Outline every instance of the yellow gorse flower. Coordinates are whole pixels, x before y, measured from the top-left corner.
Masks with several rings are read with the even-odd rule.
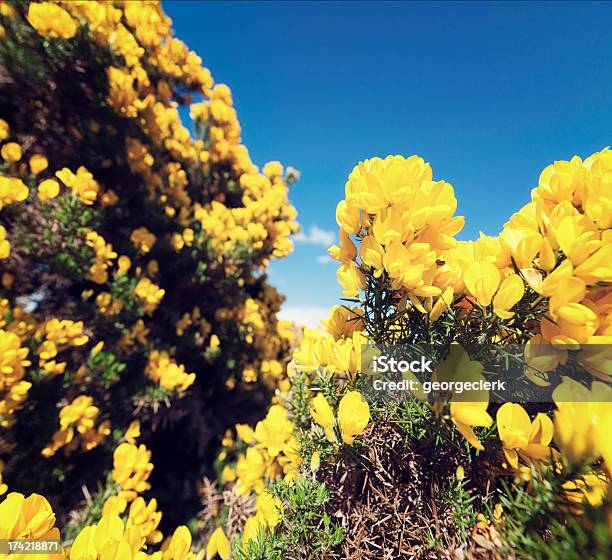
[[[218,554],[222,560],[229,560],[231,553],[230,543],[222,529],[223,528],[217,527],[210,536],[206,549],[206,559],[210,560]]]
[[[8,123],[3,119],[0,119],[0,141],[4,141],[5,140],[9,137],[10,133],[10,127]]]
[[[10,177],[0,176],[0,211],[4,206],[8,205],[26,200],[29,194],[29,189],[21,179],[14,177]]]
[[[84,166],[80,166],[77,170],[76,174],[67,168],[63,168],[55,173],[56,177],[61,180],[63,184],[67,186],[85,205],[92,205],[95,201],[100,191],[100,186],[89,171]]]
[[[6,237],[7,232],[4,226],[0,226],[0,261],[9,257],[10,253],[11,246],[9,241]]]
[[[37,494],[32,494],[27,497],[19,493],[9,493],[0,504],[0,539],[60,540],[60,532],[55,526],[55,515],[48,501],[43,497]]]
[[[496,419],[499,436],[503,444],[505,457],[511,467],[517,469],[519,456],[525,460],[537,461],[546,460],[551,457],[551,449],[548,447],[553,437],[554,428],[551,419],[543,413],[538,413],[532,423],[527,413],[520,404],[510,403],[505,403],[498,409]]]
[[[60,191],[60,187],[58,182],[52,179],[46,179],[39,184],[37,193],[39,198],[44,201],[56,198]]]
[[[138,446],[128,443],[122,443],[115,450],[113,457],[113,463],[112,478],[121,488],[120,496],[124,498],[128,501],[134,500],[139,494],[151,488],[148,479],[153,469],[153,465],[150,461],[151,457],[151,452],[142,444]]]
[[[30,157],[29,162],[29,167],[32,174],[37,175],[48,168],[48,161],[46,157],[42,154],[35,154]]]
[[[310,413],[317,424],[324,428],[327,439],[331,442],[337,441],[333,430],[335,423],[335,417],[332,409],[322,393],[318,393],[311,402]]]
[[[161,387],[170,391],[175,390],[180,392],[184,391],[193,384],[196,378],[195,373],[186,373],[185,366],[175,363],[166,352],[160,352],[156,350],[151,353],[149,357],[149,361],[145,371],[148,376],[153,380],[159,383]]]
[[[161,301],[165,293],[165,290],[156,285],[148,277],[142,277],[138,282],[134,289],[134,295],[143,301],[145,310],[149,313],[153,313]]]
[[[22,149],[20,145],[15,142],[9,142],[0,147],[0,154],[5,161],[10,164],[15,163],[21,160],[22,156]]]
[[[417,309],[424,313],[429,312],[433,304],[428,298],[439,296],[449,287],[449,276],[441,274],[443,252],[455,246],[454,236],[463,226],[463,218],[453,216],[457,205],[452,186],[442,181],[433,181],[431,167],[418,157],[389,156],[385,159],[377,158],[366,160],[353,169],[346,184],[346,199],[339,203],[336,214],[338,224],[341,228],[341,248],[331,248],[330,255],[343,263],[337,274],[346,297],[356,297],[365,287],[364,272],[371,270],[375,278],[380,278],[384,271],[388,274],[395,289],[404,290]],[[358,252],[361,262],[356,264],[357,252],[350,238],[351,234],[361,234],[361,244]]]
[[[361,434],[365,430],[370,418],[370,411],[369,406],[359,391],[350,391],[344,395],[340,401],[338,409],[338,424],[343,442],[348,445],[353,445],[356,436]],[[323,395],[320,392],[311,402],[310,414],[318,424],[324,428],[327,439],[331,442],[337,441],[334,431],[336,420],[332,409]]]
[[[49,2],[37,2],[29,4],[27,17],[28,21],[37,32],[43,37],[69,39],[76,34],[78,27],[77,23],[66,10],[56,4]]]
[[[602,456],[608,472],[612,474],[612,443],[609,436],[612,429],[612,408],[609,404],[612,400],[612,390],[609,385],[597,381],[593,382],[590,390],[576,381],[566,377],[560,385],[552,393],[557,407],[554,418],[554,438],[564,458],[572,465],[583,465]]]
[[[156,239],[155,235],[150,232],[147,228],[143,227],[134,230],[131,235],[130,239],[135,246],[144,254],[147,254],[152,248],[155,243]]]
[[[352,445],[355,441],[355,437],[363,433],[370,419],[370,409],[368,404],[363,397],[358,391],[348,391],[340,401],[338,409],[338,422],[343,442],[348,445]]]

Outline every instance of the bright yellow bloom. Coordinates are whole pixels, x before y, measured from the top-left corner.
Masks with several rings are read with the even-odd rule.
[[[353,307],[349,308],[345,306],[336,306],[332,307],[330,314],[328,319],[322,321],[331,335],[337,340],[344,338],[351,337],[355,331],[362,331],[364,328],[363,313],[359,307]]]
[[[137,447],[129,443],[122,443],[115,450],[113,457],[113,463],[112,478],[122,489],[120,496],[129,501],[135,499],[137,495],[149,489],[151,485],[147,482],[154,465],[150,462],[151,456],[151,452],[142,444]]]
[[[7,491],[8,490],[8,486],[3,480],[3,476],[2,472],[4,468],[4,462],[0,460],[0,496],[4,495]]]
[[[267,416],[263,420],[258,422],[255,429],[255,438],[267,451],[270,457],[275,458],[285,447],[292,436],[294,427],[292,423],[288,418],[288,411],[280,405],[272,405],[269,410]]]
[[[117,261],[118,268],[120,272],[127,272],[131,267],[131,262],[130,258],[124,255],[120,255]]]
[[[184,560],[188,557],[192,541],[192,537],[189,529],[185,526],[179,526],[174,532],[166,550],[167,556],[164,553],[164,558],[175,560]]]
[[[328,249],[328,253],[332,259],[340,262],[351,261],[355,261],[357,254],[357,249],[347,233],[341,229],[340,232],[340,240],[341,242],[340,247],[334,245]]]
[[[37,494],[32,494],[27,497],[19,493],[9,493],[0,504],[0,539],[26,539],[49,540],[59,540],[60,536],[59,529],[55,528],[55,516],[49,503],[45,498]]]
[[[48,2],[43,2],[39,3],[30,3],[27,16],[28,21],[37,32],[43,37],[69,39],[73,37],[76,33],[78,28],[77,23],[66,10],[55,4]]]
[[[385,254],[384,249],[380,243],[371,234],[362,239],[359,252],[362,262],[367,266],[374,267],[374,277],[377,278],[381,276],[384,270],[383,260]]]
[[[133,420],[129,425],[125,433],[125,438],[128,443],[135,444],[137,438],[141,436],[141,428],[139,420]]]
[[[464,279],[465,285],[470,294],[474,297],[479,305],[486,307],[489,305],[500,284],[500,273],[496,266],[486,261],[476,262],[469,266],[465,272]]]
[[[149,377],[160,384],[160,386],[169,391],[176,390],[180,392],[184,391],[194,383],[196,377],[195,373],[186,373],[184,365],[180,365],[173,361],[167,353],[155,350],[150,353],[148,363],[145,372]]]
[[[274,498],[269,492],[265,491],[257,496],[256,503],[256,512],[261,513],[267,525],[271,529],[275,528],[281,521],[281,503],[279,499]]]
[[[21,340],[15,333],[0,330],[0,391],[5,390],[22,379],[25,374],[25,368],[31,364],[27,359],[29,349],[25,347],[21,347]]]
[[[468,442],[477,449],[483,450],[484,448],[474,432],[472,427],[490,427],[494,421],[487,412],[488,405],[488,401],[474,402],[468,402],[452,401],[450,407],[451,418],[458,430]]]
[[[48,161],[46,157],[42,154],[35,154],[30,157],[29,162],[29,166],[32,174],[37,175],[43,171],[48,168]]]
[[[17,162],[22,159],[22,149],[20,145],[15,142],[9,142],[0,147],[0,154],[5,161],[10,164]]]
[[[259,491],[263,490],[264,486],[263,477],[266,469],[266,465],[261,452],[256,447],[248,447],[244,455],[239,456],[236,467],[238,494],[245,495],[254,490]]]
[[[210,560],[217,554],[224,560],[229,560],[231,553],[231,549],[229,541],[226,536],[221,527],[217,527],[211,535],[206,548],[206,559]]]
[[[67,168],[63,168],[55,173],[56,177],[60,179],[85,205],[92,205],[95,201],[100,190],[100,186],[89,171],[81,165],[77,170],[76,174]]]
[[[361,221],[359,208],[348,204],[345,200],[339,202],[336,211],[336,219],[339,226],[348,234],[357,234],[361,229]]]
[[[135,246],[144,254],[147,254],[152,248],[156,241],[156,236],[150,232],[146,227],[142,227],[133,231],[130,237],[130,239]]]
[[[516,274],[510,274],[503,279],[493,299],[493,310],[496,315],[503,319],[509,319],[513,317],[515,313],[509,310],[520,301],[524,294],[524,285],[522,279]]]
[[[271,178],[277,177],[281,177],[283,173],[283,167],[280,162],[276,161],[272,161],[265,164],[262,171],[264,175],[266,175]]]
[[[333,428],[335,424],[335,419],[333,411],[322,393],[318,393],[311,402],[310,413],[317,424],[324,428],[327,439],[331,442],[336,441],[336,437],[333,431]]]
[[[165,293],[165,290],[159,287],[146,277],[142,277],[138,282],[134,290],[134,295],[143,301],[145,310],[150,314],[155,310],[161,301]]]
[[[6,236],[7,234],[6,230],[4,226],[0,225],[0,260],[8,258],[10,254],[11,246],[9,241]]]
[[[518,267],[523,268],[532,266],[533,261],[540,250],[542,246],[543,238],[539,232],[528,227],[522,226],[507,225],[500,235],[500,241],[503,247],[509,250]]]
[[[102,510],[102,516],[114,514],[119,516],[126,510],[127,506],[127,502],[125,499],[118,496],[109,496],[105,501]]]
[[[360,290],[366,289],[365,279],[363,273],[357,268],[353,262],[346,262],[337,270],[337,276],[339,283],[345,288],[341,295],[348,297],[354,297],[358,296]]]
[[[235,427],[237,435],[244,443],[250,444],[255,441],[255,431],[247,424],[236,424]]]
[[[553,393],[553,398],[557,406],[554,419],[555,433],[555,440],[564,458],[572,465],[582,465],[596,459],[600,456],[603,458],[609,473],[612,474],[612,440],[609,435],[612,431],[612,390],[609,385],[598,381],[594,381],[590,390],[574,380],[564,376],[562,383],[556,387]]]
[[[310,470],[313,472],[319,471],[318,470],[320,466],[320,455],[319,451],[314,451],[311,457],[310,466]]]
[[[353,444],[355,437],[364,431],[370,419],[370,409],[368,404],[363,397],[358,391],[350,391],[343,396],[340,402],[338,410],[338,420],[343,442],[349,445]]]
[[[527,413],[520,404],[510,403],[505,403],[498,409],[496,419],[499,436],[503,444],[505,457],[512,468],[518,468],[519,455],[525,459],[539,461],[551,457],[551,451],[549,445],[553,436],[554,428],[551,419],[543,413],[539,413],[532,423]]]
[[[609,236],[604,245],[593,253],[576,267],[575,274],[584,281],[593,284],[599,282],[609,282],[612,277],[612,240]]]
[[[10,128],[8,124],[5,120],[1,119],[0,120],[0,141],[2,141],[6,140],[9,136],[10,132]]]
[[[247,518],[243,531],[243,537],[242,541],[243,549],[247,550],[246,549],[248,544],[251,540],[257,540],[259,534],[265,530],[266,524],[265,520],[262,515],[259,511],[258,513]]]
[[[29,196],[29,190],[22,180],[18,178],[0,176],[0,210],[6,205],[8,205],[18,201],[24,201]]]
[[[150,500],[148,505],[142,497],[137,497],[132,503],[130,507],[128,519],[131,524],[139,529],[141,538],[145,538],[148,543],[154,544],[160,542],[163,536],[157,528],[160,522],[162,515],[161,511],[157,511],[157,500],[154,498]]]
[[[213,334],[210,336],[209,347],[214,350],[220,347],[220,340],[218,336],[219,335]]]
[[[387,246],[394,242],[402,243],[414,235],[414,229],[403,221],[401,211],[393,207],[380,210],[375,219],[372,228],[372,233],[376,241],[382,245]]]
[[[60,187],[58,182],[52,179],[47,179],[38,184],[38,197],[44,201],[52,199],[57,197],[60,191]]]
[[[580,265],[584,261],[601,246],[600,235],[596,225],[585,216],[578,214],[573,214],[560,219],[556,225],[556,237],[560,248],[563,252],[572,262],[576,266]]]

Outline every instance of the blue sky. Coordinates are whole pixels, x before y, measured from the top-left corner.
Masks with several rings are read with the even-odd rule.
[[[303,178],[291,188],[290,198],[297,208],[305,234],[290,257],[271,265],[270,280],[287,298],[285,314],[310,322],[339,300],[340,288],[335,278],[336,264],[323,261],[328,240],[336,238],[335,206],[344,195],[345,178],[356,163],[366,157],[418,153],[433,165],[434,177],[453,183],[466,226],[460,238],[475,238],[479,230],[496,235],[506,219],[528,199],[542,169],[550,162],[577,154],[584,157],[612,143],[612,3],[447,3],[205,2],[163,1],[163,6],[173,20],[177,36],[200,54],[216,80],[231,86],[243,131],[243,139],[257,165],[275,159],[300,170]]]

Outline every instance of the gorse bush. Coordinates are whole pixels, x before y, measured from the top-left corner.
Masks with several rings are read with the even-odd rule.
[[[234,475],[239,493],[253,491],[261,497],[280,456],[299,443],[303,475],[327,484],[329,500],[319,507],[320,515],[333,518],[344,539],[321,552],[322,539],[312,542],[306,535],[297,543],[286,539],[303,531],[303,525],[283,519],[276,527],[265,508],[256,508],[242,536],[250,558],[305,558],[335,555],[341,558],[554,558],[607,558],[612,550],[612,505],[608,479],[612,468],[610,363],[612,275],[612,151],[606,149],[583,160],[558,161],[544,169],[529,203],[511,217],[498,237],[484,236],[473,242],[455,241],[464,219],[455,215],[457,203],[451,184],[434,180],[431,167],[418,156],[367,159],[353,169],[346,184],[346,198],[336,207],[341,243],[328,251],[340,264],[337,275],[347,303],[332,308],[324,331],[306,330],[289,366],[292,388],[283,409],[275,404],[254,432],[238,425],[237,434],[248,449],[238,453]],[[492,401],[488,391],[472,392],[469,398],[440,398],[430,402],[417,391],[408,401],[363,400],[367,387],[366,362],[372,346],[387,347],[391,344],[431,346],[438,352],[435,380],[485,380],[486,361],[470,354],[480,349],[509,347],[525,344],[520,364],[521,377],[527,385],[549,388],[551,401],[520,403]],[[276,506],[294,508],[297,500],[284,498]],[[285,471],[286,484],[296,475]],[[262,534],[255,535],[251,525],[258,525]]]
[[[212,472],[212,456],[226,428],[261,416],[273,390],[282,382],[293,329],[275,317],[283,298],[266,281],[266,264],[291,252],[296,212],[287,200],[288,177],[279,162],[268,163],[260,173],[240,140],[240,128],[228,86],[215,83],[199,57],[173,36],[169,20],[156,3],[65,2],[61,3],[1,2],[0,99],[1,316],[0,430],[2,478],[12,490],[41,492],[52,500],[63,524],[79,524],[92,516],[83,508],[82,485],[103,496],[131,503],[155,481],[161,505],[172,503],[177,508],[165,518],[198,512],[197,483]],[[147,511],[159,521],[154,500]],[[183,124],[189,110],[193,132]]]
[[[466,242],[455,239],[464,225],[451,184],[435,179],[431,166],[418,156],[371,158],[354,167],[336,211],[340,242],[328,251],[337,262],[344,304],[333,307],[321,330],[305,330],[295,342],[293,326],[275,319],[282,298],[265,281],[265,264],[290,252],[296,212],[287,202],[287,186],[297,175],[273,161],[258,171],[243,147],[229,88],[214,82],[198,57],[172,36],[170,22],[155,2],[1,2],[0,255],[2,268],[0,402],[1,467],[0,538],[61,540],[64,549],[48,554],[73,560],[154,557],[158,560],[222,559],[405,558],[609,558],[612,551],[612,442],[612,367],[612,151],[605,149],[587,158],[555,162],[543,171],[528,203],[510,218],[499,235]],[[522,395],[541,390],[551,398],[502,403],[491,391],[427,399],[418,388],[408,400],[374,398],[365,365],[373,352],[397,344],[431,349],[437,381],[486,381],[494,357],[502,355],[501,377],[519,368]],[[192,131],[182,124],[189,106]],[[524,344],[520,357],[509,349]]]

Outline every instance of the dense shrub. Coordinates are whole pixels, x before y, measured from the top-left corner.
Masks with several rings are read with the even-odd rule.
[[[83,503],[82,486],[131,500],[154,484],[161,503],[174,505],[166,518],[185,517],[199,509],[196,483],[212,470],[212,460],[224,431],[238,421],[257,419],[283,376],[293,327],[276,319],[282,297],[266,282],[266,263],[289,253],[296,212],[287,200],[288,177],[279,162],[268,163],[260,172],[241,143],[240,128],[228,86],[215,83],[199,57],[173,36],[169,20],[156,3],[63,2],[57,3],[1,2],[0,93],[1,322],[0,429],[2,476],[12,491],[40,492],[51,499],[60,518]],[[136,480],[120,463],[135,460],[137,449],[146,467]]]

